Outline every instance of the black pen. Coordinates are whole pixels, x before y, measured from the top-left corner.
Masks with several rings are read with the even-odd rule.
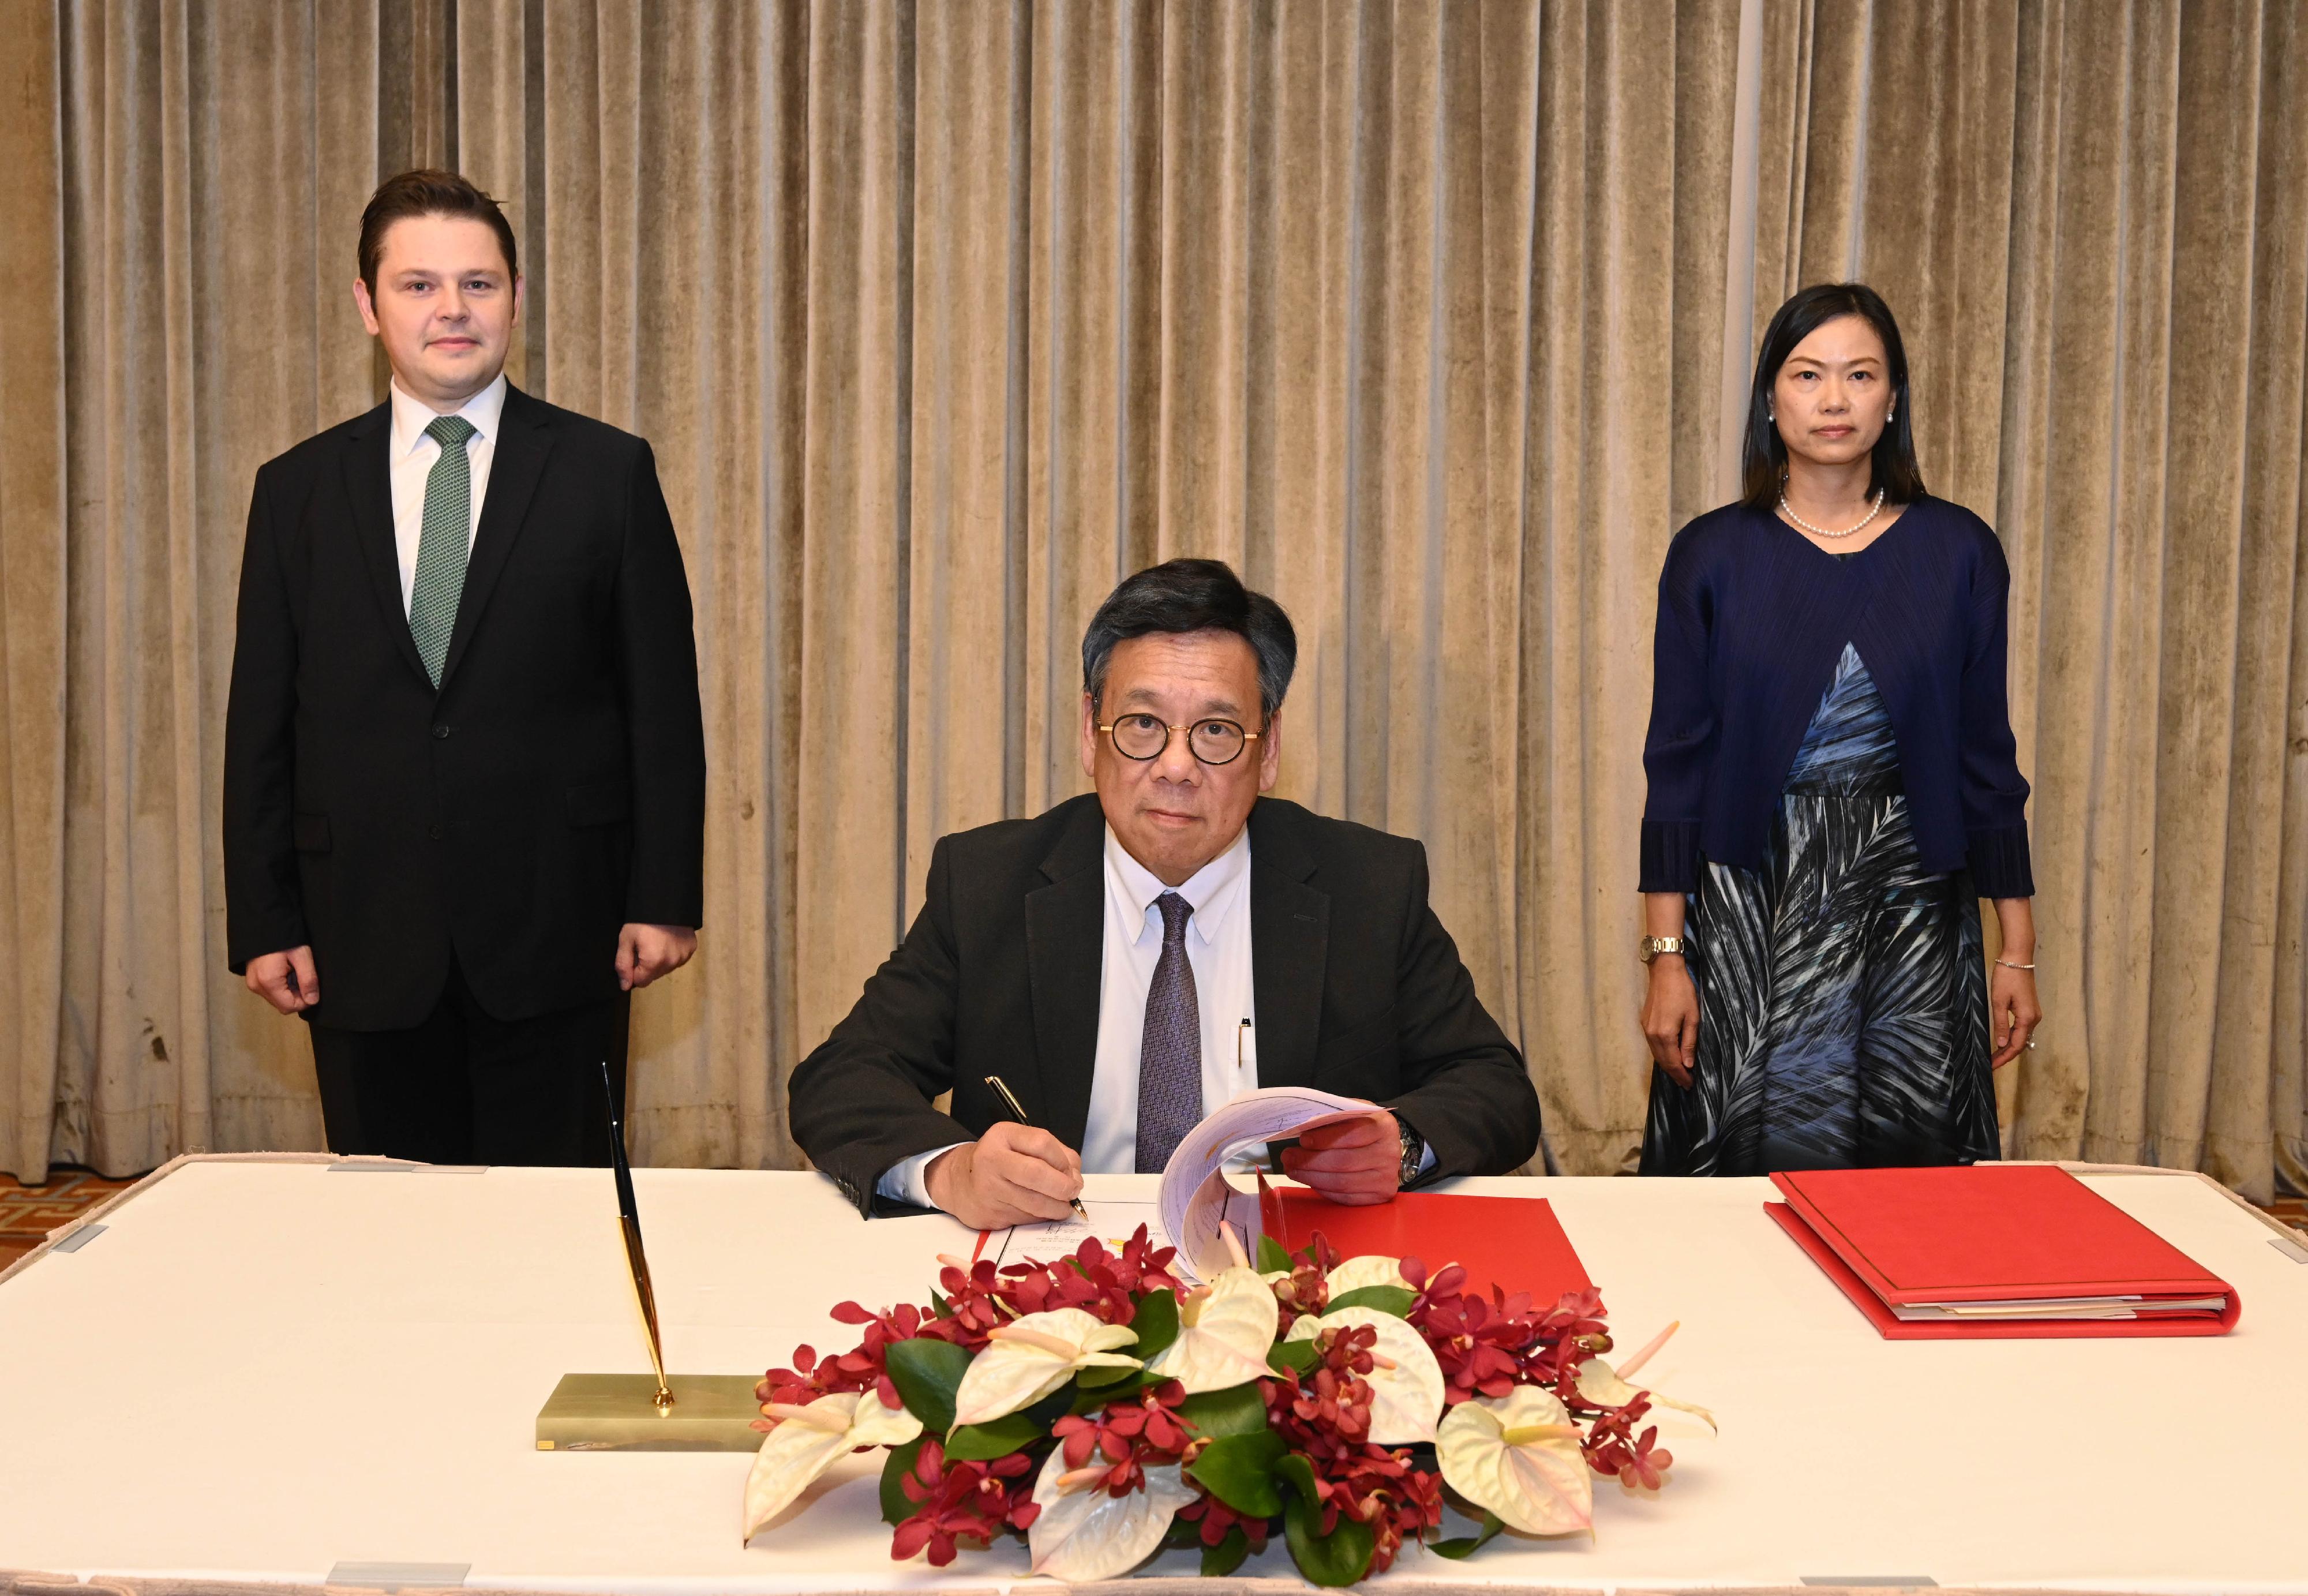
[[[1013,1117],[1021,1124],[1031,1126],[1033,1123],[1016,1096],[998,1075],[989,1075],[984,1078],[986,1085],[997,1094]],[[1071,1198],[1068,1202],[1074,1212],[1087,1223],[1089,1217],[1080,1198]]]

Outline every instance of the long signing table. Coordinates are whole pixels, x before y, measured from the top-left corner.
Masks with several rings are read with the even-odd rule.
[[[1009,1542],[941,1570],[891,1561],[874,1486],[880,1454],[852,1458],[751,1547],[738,1542],[743,1454],[538,1452],[534,1417],[563,1373],[646,1367],[607,1171],[383,1168],[286,1157],[180,1160],[0,1278],[0,1590],[50,1591],[60,1578],[142,1591],[337,1584],[599,1592],[793,1592],[1001,1589],[1027,1577],[1024,1549]],[[2152,1592],[2308,1592],[2308,1251],[2200,1177],[2125,1170],[2085,1178],[2239,1290],[2243,1322],[2225,1339],[1883,1342],[1765,1215],[1766,1181],[1469,1179],[1462,1190],[1550,1200],[1630,1347],[1682,1321],[1643,1381],[1715,1411],[1722,1433],[1662,1410],[1675,1467],[1655,1497],[1598,1480],[1594,1536],[1544,1542],[1503,1537],[1465,1564],[1408,1552],[1384,1585],[1624,1592],[1899,1583]],[[685,1373],[759,1373],[802,1343],[846,1349],[857,1333],[825,1317],[834,1302],[926,1302],[940,1252],[969,1251],[974,1237],[943,1217],[865,1222],[813,1174],[647,1169],[635,1172],[671,1368]],[[1304,1589],[1279,1546],[1217,1588]],[[1153,1177],[1091,1178],[1092,1198],[1151,1202]],[[1150,1572],[1191,1575],[1191,1555],[1171,1553]]]

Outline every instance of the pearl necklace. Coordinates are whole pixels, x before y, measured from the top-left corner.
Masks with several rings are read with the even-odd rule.
[[[1880,512],[1885,501],[1885,491],[1879,487],[1869,512],[1860,522],[1847,529],[1834,531],[1813,525],[1793,512],[1783,490],[1778,502],[1778,510],[1797,527],[1818,537],[1832,539],[1852,537],[1870,524]]]

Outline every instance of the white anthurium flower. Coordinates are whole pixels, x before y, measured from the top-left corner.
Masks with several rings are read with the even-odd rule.
[[[1399,1259],[1376,1255],[1365,1255],[1345,1260],[1325,1277],[1329,1298],[1333,1300],[1349,1291],[1380,1286],[1414,1289],[1399,1272]]]
[[[1124,1574],[1150,1556],[1162,1541],[1178,1511],[1196,1499],[1198,1491],[1184,1483],[1179,1464],[1146,1468],[1144,1488],[1117,1499],[1094,1481],[1108,1471],[1103,1463],[1069,1471],[1063,1445],[1051,1452],[1038,1478],[1032,1497],[1041,1509],[1028,1531],[1032,1573],[1071,1583],[1103,1580]]]
[[[1576,1379],[1580,1396],[1597,1406],[1619,1407],[1632,1402],[1638,1394],[1648,1393],[1653,1404],[1688,1412],[1701,1419],[1713,1430],[1720,1429],[1713,1415],[1705,1408],[1665,1395],[1652,1387],[1634,1385],[1627,1377],[1638,1371],[1679,1327],[1679,1320],[1671,1324],[1652,1341],[1626,1360],[1622,1369],[1616,1369],[1598,1357],[1587,1359],[1580,1365]]]
[[[1145,1366],[1150,1371],[1180,1382],[1188,1394],[1227,1389],[1274,1373],[1265,1359],[1275,1340],[1280,1310],[1270,1283],[1253,1270],[1238,1266],[1222,1271],[1208,1286],[1181,1298],[1179,1336]]]
[[[1294,1323],[1287,1340],[1309,1340],[1324,1329],[1368,1326],[1376,1331],[1376,1367],[1365,1377],[1374,1392],[1369,1440],[1381,1445],[1408,1445],[1434,1439],[1446,1385],[1438,1363],[1421,1334],[1404,1320],[1373,1307],[1348,1307],[1318,1317],[1303,1316]]]
[[[744,1538],[748,1540],[845,1454],[858,1447],[903,1445],[923,1433],[920,1422],[904,1408],[888,1409],[874,1391],[828,1394],[805,1406],[767,1404],[764,1411],[782,1420],[767,1435],[758,1451],[745,1486]]]
[[[1538,1386],[1517,1385],[1503,1399],[1477,1398],[1456,1404],[1443,1419],[1435,1439],[1438,1460],[1444,1481],[1466,1499],[1493,1513],[1511,1529],[1531,1534],[1559,1535],[1592,1528],[1592,1472],[1580,1450],[1580,1433],[1560,1400]]]
[[[992,1341],[968,1366],[955,1394],[955,1424],[984,1424],[1025,1409],[1056,1390],[1079,1369],[1093,1367],[1139,1367],[1140,1361],[1113,1350],[1135,1343],[1136,1333],[1126,1326],[1109,1325],[1081,1308],[1064,1308],[1027,1315],[991,1331]]]
[[[1591,1358],[1580,1364],[1577,1376],[1578,1389],[1584,1400],[1598,1406],[1620,1407],[1632,1402],[1638,1394],[1648,1394],[1653,1404],[1689,1412],[1704,1421],[1712,1430],[1718,1428],[1712,1413],[1705,1408],[1665,1395],[1651,1387],[1633,1385],[1600,1358]]]

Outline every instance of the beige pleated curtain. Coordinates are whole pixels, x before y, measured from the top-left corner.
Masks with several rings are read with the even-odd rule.
[[[1655,574],[1675,526],[1727,496],[1752,351],[1771,308],[1804,282],[1864,276],[1904,318],[1927,480],[1997,524],[2014,568],[2011,698],[2034,802],[2045,1031],[2002,1084],[2011,1152],[2201,1167],[2255,1195],[2308,1174],[2302,1063],[2308,992],[2308,572],[2302,463],[2308,367],[2308,19],[2288,1],[1882,0],[1381,4],[520,0],[0,0],[0,1165],[35,1178],[53,1159],[137,1170],[181,1150],[318,1145],[307,1043],[222,970],[219,738],[247,485],[260,461],[378,399],[383,375],[349,302],[357,214],[378,176],[418,162],[458,165],[508,203],[530,286],[512,379],[655,442],[695,590],[710,758],[707,919],[699,962],[637,1002],[633,1137],[650,1162],[792,1166],[782,1082],[903,931],[936,836],[1076,792],[1077,638],[1116,577],[1171,554],[1220,555],[1289,607],[1303,648],[1283,731],[1286,795],[1427,842],[1437,902],[1491,1007],[1527,1048],[1562,1169],[1631,1168],[1646,1100],[1633,885]]]

